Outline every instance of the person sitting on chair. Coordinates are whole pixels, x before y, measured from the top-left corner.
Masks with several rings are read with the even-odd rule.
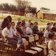
[[[2,30],[2,34],[4,38],[5,41],[5,38],[8,42],[8,44],[11,44],[15,46],[17,43],[17,38],[16,38],[14,33],[13,32],[12,28],[11,27],[11,23],[10,21],[7,25],[7,27],[6,27]]]
[[[56,56],[56,46],[54,40],[55,33],[54,35],[54,33],[50,33],[49,35],[49,39],[50,39],[48,43],[49,55],[52,56]]]

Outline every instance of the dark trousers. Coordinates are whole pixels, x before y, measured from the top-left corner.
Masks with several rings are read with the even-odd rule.
[[[19,41],[15,38],[7,38],[8,42],[9,45],[15,49],[17,47],[17,43]]]

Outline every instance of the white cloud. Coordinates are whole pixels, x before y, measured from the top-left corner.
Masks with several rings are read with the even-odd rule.
[[[56,10],[56,0],[27,0],[30,1],[32,6],[37,7],[38,10],[40,7],[46,7],[51,9],[52,10]]]

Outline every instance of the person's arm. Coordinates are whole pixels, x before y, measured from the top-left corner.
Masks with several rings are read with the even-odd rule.
[[[54,41],[52,44],[52,48],[56,53],[56,47]]]
[[[6,30],[2,30],[2,33],[3,39],[5,42],[8,37],[8,34]]]

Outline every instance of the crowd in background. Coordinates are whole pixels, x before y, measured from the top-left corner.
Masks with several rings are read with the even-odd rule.
[[[17,23],[16,25],[15,22],[12,21],[12,17],[11,16],[7,16],[6,19],[5,17],[1,25],[2,32],[1,33],[4,39],[4,41],[8,41],[8,43],[13,45],[19,49],[19,48],[23,49],[27,49],[29,47],[27,47],[29,43],[28,44],[29,39],[28,38],[31,34],[34,38],[35,35],[38,35],[39,39],[40,40],[36,40],[35,43],[38,41],[38,42],[40,45],[46,43],[48,43],[48,48],[50,51],[55,52],[56,52],[56,47],[55,43],[56,37],[56,23],[51,22],[47,23],[46,27],[44,29],[40,30],[39,30],[38,26],[38,22],[31,23],[33,22],[30,20],[26,22],[25,20],[20,20],[20,17]],[[30,43],[31,45],[29,46],[34,46],[37,44],[32,43]],[[26,44],[25,45],[25,43],[26,43]],[[52,51],[52,50],[53,50],[54,51]],[[52,53],[51,54],[52,56]]]

